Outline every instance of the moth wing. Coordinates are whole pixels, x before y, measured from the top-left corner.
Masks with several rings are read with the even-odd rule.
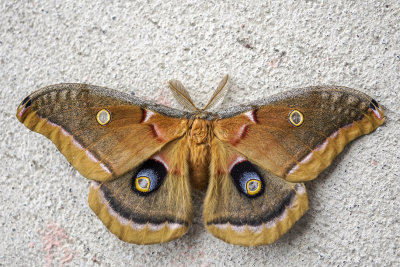
[[[187,113],[143,101],[133,96],[105,88],[82,84],[60,84],[43,88],[24,99],[17,110],[17,118],[28,128],[49,138],[80,173],[87,178],[99,181],[104,181],[118,177],[130,170],[158,151],[167,143],[182,136],[186,130],[186,121]]]
[[[377,102],[367,95],[356,90],[344,87],[325,87],[302,88],[295,91],[276,95],[268,99],[249,106],[242,106],[216,114],[222,118],[214,123],[214,132],[216,137],[238,152],[243,154],[256,164],[278,176],[293,182],[305,181],[313,179],[328,166],[349,142],[362,135],[370,133],[384,122],[384,113],[382,108]]]
[[[252,163],[244,156],[218,140],[214,139],[211,148],[211,155],[210,178],[204,205],[204,222],[207,230],[217,237],[229,243],[246,246],[254,246],[270,244],[276,240],[290,229],[293,225],[308,209],[308,199],[304,185],[300,183],[291,183],[279,177]]]
[[[92,182],[89,194],[89,204],[92,209],[110,231],[123,241],[139,244],[149,244],[166,242],[179,237],[186,233],[191,223],[192,211],[192,204],[190,194],[190,183],[188,177],[188,165],[185,160],[188,156],[188,148],[185,136],[168,144],[159,152],[146,161],[142,165],[114,180],[101,183]]]

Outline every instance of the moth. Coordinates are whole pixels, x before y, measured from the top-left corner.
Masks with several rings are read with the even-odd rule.
[[[203,215],[205,228],[215,236],[229,243],[247,246],[271,244],[292,227],[308,209],[308,198],[304,182],[316,178],[351,141],[374,130],[384,122],[384,112],[381,106],[368,95],[353,89],[337,86],[320,86],[298,89],[283,93],[246,105],[242,105],[213,113],[208,110],[218,102],[227,89],[228,75],[220,83],[205,108],[197,108],[182,83],[173,79],[169,83],[172,93],[187,111],[183,111],[156,104],[121,92],[87,84],[61,84],[49,86],[35,92],[24,99],[18,107],[16,116],[26,127],[49,138],[73,166],[85,177],[92,180],[88,201],[91,208],[111,232],[124,241],[139,244],[149,244],[166,242],[184,235],[191,224],[192,212],[191,189],[206,190]]]

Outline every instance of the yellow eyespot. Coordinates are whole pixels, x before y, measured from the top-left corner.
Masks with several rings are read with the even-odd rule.
[[[150,184],[150,179],[148,177],[142,176],[141,177],[137,177],[135,180],[135,186],[138,191],[143,192],[149,192]]]
[[[96,117],[98,122],[100,125],[104,125],[108,123],[111,119],[111,115],[109,111],[105,109],[103,109],[98,112]]]
[[[296,126],[296,127],[301,125],[304,121],[304,119],[303,115],[300,111],[296,110],[292,110],[289,114],[289,121],[292,125]]]
[[[251,179],[246,184],[247,193],[250,195],[254,195],[261,191],[261,180]]]

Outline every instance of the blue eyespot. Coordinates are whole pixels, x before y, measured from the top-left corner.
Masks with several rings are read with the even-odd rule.
[[[235,185],[239,191],[248,197],[252,198],[258,196],[262,194],[264,190],[264,183],[261,176],[256,168],[253,164],[248,161],[243,161],[238,163],[233,166],[230,173]]]
[[[132,179],[132,187],[135,192],[141,195],[146,195],[157,190],[161,185],[167,175],[167,171],[164,165],[160,162],[153,159],[149,159],[141,165],[136,173]]]

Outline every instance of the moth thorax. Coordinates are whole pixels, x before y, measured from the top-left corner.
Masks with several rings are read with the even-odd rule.
[[[197,144],[203,144],[209,142],[210,142],[211,134],[211,126],[210,122],[203,119],[195,119],[192,124],[191,126],[190,133],[190,137],[193,142]]]

